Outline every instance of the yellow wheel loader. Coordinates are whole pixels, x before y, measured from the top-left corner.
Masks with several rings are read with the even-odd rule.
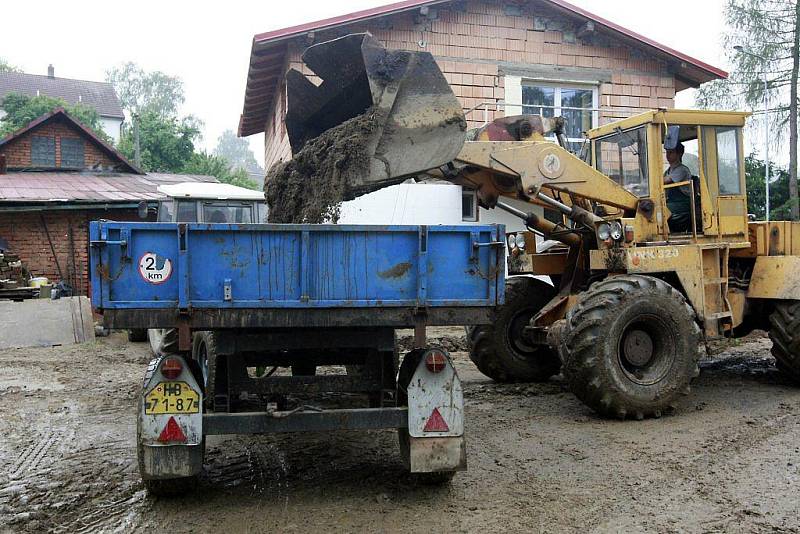
[[[543,380],[561,370],[575,395],[599,414],[619,418],[659,417],[673,409],[699,372],[698,362],[710,340],[744,335],[755,328],[769,329],[779,369],[800,381],[800,222],[748,222],[742,133],[747,113],[659,109],[589,130],[580,158],[566,148],[563,119],[534,116],[505,117],[468,134],[460,105],[429,53],[386,50],[368,34],[356,34],[313,46],[305,54],[306,61],[324,82],[314,85],[295,72],[288,75],[288,127],[294,150],[302,150],[304,141],[358,114],[367,114],[377,123],[364,142],[364,157],[370,160],[370,172],[351,185],[359,194],[413,177],[443,179],[476,190],[482,207],[503,209],[522,218],[531,233],[523,236],[527,276],[508,278],[506,304],[497,311],[495,325],[470,330],[471,356],[481,371],[499,381]],[[667,151],[683,150],[684,180],[664,180]],[[545,208],[548,217],[520,211],[503,200],[520,199]],[[536,254],[536,234],[557,244]],[[533,275],[550,276],[551,286]]]

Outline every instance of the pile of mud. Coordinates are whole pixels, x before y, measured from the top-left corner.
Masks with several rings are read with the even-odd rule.
[[[289,161],[277,164],[270,169],[265,186],[266,199],[270,207],[269,223],[304,223],[317,224],[326,222],[337,223],[341,202],[354,198],[357,194],[347,185],[369,172],[370,156],[368,145],[374,133],[384,122],[371,107],[364,113],[328,130],[310,141]]]

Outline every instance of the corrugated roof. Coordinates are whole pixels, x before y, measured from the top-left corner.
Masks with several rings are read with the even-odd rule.
[[[0,208],[11,203],[50,202],[54,203],[85,202],[111,203],[116,202],[137,202],[143,200],[157,200],[166,197],[158,191],[158,186],[190,182],[217,182],[215,178],[210,176],[162,173],[154,173],[142,175],[130,174],[55,172],[11,172],[0,176]]]
[[[263,132],[273,103],[276,82],[282,76],[287,52],[287,40],[307,32],[328,29],[391,15],[427,6],[451,2],[455,0],[407,0],[335,17],[255,35],[252,43],[249,69],[243,108],[239,123],[239,136],[245,136]],[[540,0],[561,13],[598,24],[606,32],[631,44],[648,50],[655,55],[668,58],[682,66],[682,75],[695,86],[714,79],[728,77],[726,72],[655,41],[562,0]]]
[[[23,73],[9,72],[2,72],[0,76],[0,100],[9,93],[14,92],[30,96],[44,95],[55,98],[59,98],[70,104],[82,104],[95,109],[100,116],[124,120],[124,115],[122,107],[113,87],[110,83],[79,80]]]

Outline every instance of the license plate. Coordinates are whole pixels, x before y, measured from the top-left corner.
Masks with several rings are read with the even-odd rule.
[[[173,414],[191,414],[198,413],[200,408],[200,397],[199,393],[195,391],[185,382],[162,382],[145,395],[145,414],[150,415]]]

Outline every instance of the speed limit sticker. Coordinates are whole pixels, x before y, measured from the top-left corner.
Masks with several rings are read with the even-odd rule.
[[[138,269],[140,274],[145,281],[152,284],[162,284],[168,280],[172,273],[172,263],[170,259],[163,257],[151,252],[146,252],[140,259]]]

